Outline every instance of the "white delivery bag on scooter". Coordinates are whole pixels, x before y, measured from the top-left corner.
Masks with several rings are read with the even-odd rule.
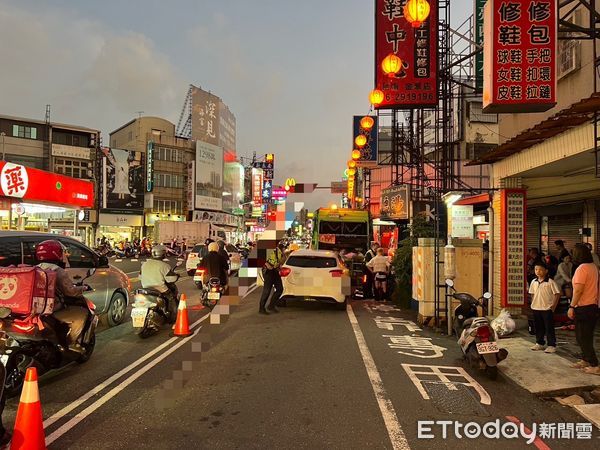
[[[507,309],[502,309],[500,313],[491,323],[491,327],[495,330],[499,337],[510,335],[516,329],[516,325],[510,314]]]

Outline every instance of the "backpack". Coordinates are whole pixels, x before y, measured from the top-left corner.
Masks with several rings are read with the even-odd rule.
[[[45,270],[36,266],[18,265],[20,266],[0,267],[0,307],[5,307],[10,309],[14,315],[21,316],[48,315],[53,313],[55,302],[55,295],[56,273],[51,270]]]

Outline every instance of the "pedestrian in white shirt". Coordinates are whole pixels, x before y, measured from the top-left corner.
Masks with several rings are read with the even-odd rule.
[[[530,349],[536,351],[545,349],[545,353],[556,353],[556,341],[554,325],[554,311],[560,299],[560,290],[554,281],[548,277],[548,270],[546,266],[542,261],[535,264],[535,273],[537,278],[532,281],[530,285],[529,292],[532,296],[531,308],[533,312],[536,335],[536,344]],[[545,339],[547,339],[548,346],[545,348]]]
[[[366,266],[374,275],[374,282],[375,300],[383,300],[378,297],[377,288],[380,283],[385,296],[387,293],[387,276],[389,272],[390,265],[388,257],[384,255],[384,249],[381,247],[377,249],[376,256],[369,261]],[[385,276],[380,275],[384,274]]]

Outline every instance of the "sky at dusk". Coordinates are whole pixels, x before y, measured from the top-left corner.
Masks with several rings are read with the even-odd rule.
[[[272,152],[276,154],[276,183],[292,175],[299,182],[314,182],[324,185],[340,179],[351,150],[352,138],[351,119],[354,114],[365,114],[369,111],[368,95],[373,83],[373,0],[215,0],[211,1],[101,0],[0,1],[0,62],[0,113],[43,120],[46,104],[51,104],[53,121],[77,124],[102,130],[104,143],[108,143],[108,133],[135,117],[139,111],[177,123],[189,84],[194,84],[221,97],[237,118],[237,153],[242,156]],[[452,23],[462,22],[472,11],[471,0],[453,0]],[[307,207],[324,206],[325,197],[317,199],[306,196]]]

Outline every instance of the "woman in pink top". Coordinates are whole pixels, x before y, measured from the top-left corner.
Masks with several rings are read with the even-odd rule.
[[[578,266],[572,278],[573,294],[568,313],[569,318],[575,320],[576,334],[577,341],[582,351],[583,359],[572,366],[583,369],[586,373],[600,375],[600,369],[598,365],[598,359],[594,347],[594,331],[599,313],[598,300],[599,272],[597,267],[593,262],[593,258],[589,249],[583,244],[578,243],[573,250],[573,256],[574,264]]]

